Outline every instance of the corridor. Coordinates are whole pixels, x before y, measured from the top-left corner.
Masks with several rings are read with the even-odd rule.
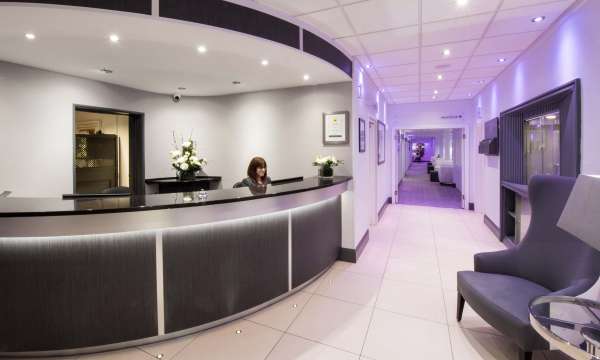
[[[436,182],[430,182],[427,170],[427,162],[418,163],[412,162],[405,176],[398,188],[398,204],[415,205],[448,208],[454,208],[458,209],[462,208],[461,193],[455,187],[443,186]]]

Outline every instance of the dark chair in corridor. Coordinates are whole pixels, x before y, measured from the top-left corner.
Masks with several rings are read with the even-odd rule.
[[[529,183],[529,197],[532,208],[531,223],[526,235],[517,247],[502,251],[476,254],[474,260],[474,271],[458,271],[458,289],[457,321],[461,320],[465,300],[484,320],[517,343],[520,349],[519,359],[532,359],[532,351],[549,349],[547,342],[540,337],[530,325],[528,305],[531,300],[539,296],[554,295],[577,296],[589,289],[597,280],[600,273],[600,253],[580,240],[556,226],[576,179],[552,176],[535,176]]]

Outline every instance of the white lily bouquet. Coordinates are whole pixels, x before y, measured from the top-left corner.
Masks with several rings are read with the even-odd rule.
[[[186,141],[182,142],[180,150],[178,146],[174,135],[174,150],[170,151],[172,167],[177,171],[177,177],[181,180],[191,179],[195,178],[197,172],[207,165],[207,159],[198,156],[195,148],[195,144],[191,137]]]
[[[343,164],[344,161],[336,159],[334,156],[330,155],[325,157],[317,156],[312,165],[319,167],[319,177],[333,177],[333,168],[338,165]]]

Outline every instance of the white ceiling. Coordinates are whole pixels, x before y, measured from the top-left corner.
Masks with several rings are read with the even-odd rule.
[[[185,95],[217,95],[347,81],[351,79],[336,67],[316,57],[277,43],[235,32],[202,25],[113,12],[63,7],[22,5],[0,5],[0,61],[7,61],[162,94],[180,92]],[[109,42],[109,35],[118,34],[121,40],[117,44]],[[196,48],[202,44],[209,50],[204,54],[199,54]],[[25,33],[35,32],[36,40],[26,40]],[[115,73],[108,75],[98,70],[104,67],[112,69]],[[270,65],[265,67],[260,64],[262,59],[268,59]],[[304,74],[310,74],[310,81],[303,80]],[[242,85],[233,85],[232,81],[241,81]],[[186,87],[186,91],[178,91],[177,87]]]
[[[405,103],[467,99],[478,93],[537,39],[576,0],[469,0],[466,6],[458,6],[455,0],[253,0],[259,3],[291,16],[318,29],[329,36],[351,55],[356,56],[364,66],[370,66],[369,73],[391,103]],[[535,24],[530,20],[537,16],[545,16],[546,20]],[[442,53],[444,49],[450,49],[452,55],[445,57]],[[505,62],[499,63],[498,58],[506,58]],[[436,79],[438,74],[443,75],[443,80]],[[439,93],[433,98],[435,89]]]

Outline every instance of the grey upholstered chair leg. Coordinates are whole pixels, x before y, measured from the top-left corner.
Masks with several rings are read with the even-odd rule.
[[[533,358],[533,352],[525,351],[519,349],[519,360],[532,360]]]
[[[460,292],[458,292],[457,295],[457,306],[456,319],[459,323],[461,321],[464,308],[465,300],[463,296],[462,296]]]

